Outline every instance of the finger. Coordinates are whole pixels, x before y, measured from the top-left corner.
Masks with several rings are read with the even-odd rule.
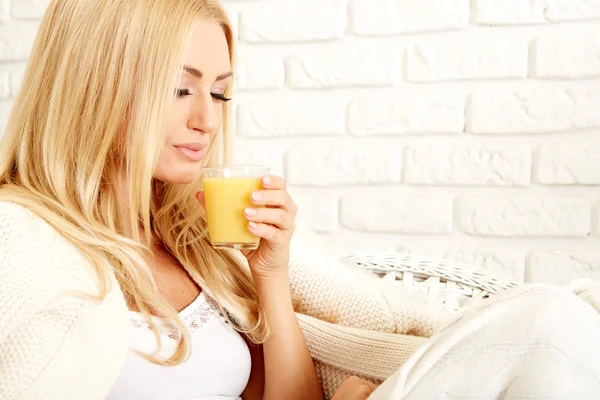
[[[291,199],[287,191],[283,190],[261,190],[252,192],[250,199],[253,205],[263,206],[280,207],[286,209],[289,205]]]
[[[256,250],[241,250],[241,253],[246,257],[248,257],[251,253],[255,251]]]
[[[358,389],[357,391],[358,399],[362,400],[366,400],[373,392],[369,386],[365,385],[361,385]]]
[[[277,189],[284,189],[286,188],[286,184],[285,180],[281,177],[273,175],[269,175],[261,178],[261,185],[262,185],[264,189],[270,190]]]
[[[198,200],[203,208],[207,208],[205,206],[205,199],[204,192],[202,191],[198,192],[196,194],[197,201]]]
[[[271,243],[275,245],[279,245],[283,246],[288,242],[285,238],[284,231],[281,230],[271,225],[260,223],[253,222],[249,222],[248,227],[248,231],[254,235],[258,237],[266,240]]]
[[[249,221],[273,225],[282,230],[292,230],[295,228],[294,217],[283,209],[281,208],[247,208],[244,212],[245,216]]]

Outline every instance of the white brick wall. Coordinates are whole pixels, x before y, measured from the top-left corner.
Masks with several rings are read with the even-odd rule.
[[[560,132],[599,127],[600,121],[600,83],[593,82],[585,86],[554,89],[533,88],[510,90],[480,90],[474,93],[471,99],[471,117],[468,123],[470,132],[482,134],[514,134]]]
[[[590,202],[586,199],[542,196],[533,197],[515,196],[511,197],[501,196],[471,196],[459,198],[456,203],[457,221],[458,228],[467,234],[471,235],[497,237],[562,237],[584,238],[591,233],[591,222],[592,210]]]
[[[372,0],[355,0],[350,2],[352,13],[351,12],[352,29],[355,34],[362,35],[394,35],[399,34],[463,29],[467,26],[469,18],[469,0],[378,0],[375,7]]]
[[[280,42],[315,41],[337,39],[343,37],[346,27],[346,12],[347,6],[345,0],[305,0],[288,2],[276,1],[270,2],[266,7],[259,4],[255,7],[251,7],[241,14],[239,31],[242,40],[249,42],[267,43]]]
[[[466,42],[462,39],[443,43],[430,43],[411,46],[408,51],[407,72],[408,81],[421,82],[428,81],[428,82],[466,79],[526,78],[528,73],[528,42],[524,39],[514,40],[476,41]]]
[[[564,37],[543,36],[534,43],[535,47],[535,51],[532,55],[535,62],[535,75],[541,78],[563,78],[594,77],[600,76],[600,31],[597,32],[576,34]]]
[[[360,96],[352,101],[348,112],[348,133],[358,136],[377,135],[384,135],[393,136],[409,134],[463,133],[465,123],[465,101],[462,96],[446,95],[425,95],[417,91],[407,90],[397,91],[393,90],[388,93],[374,92]]]
[[[434,185],[528,186],[531,181],[532,155],[531,148],[527,146],[511,145],[494,146],[477,144],[472,144],[457,146],[447,141],[439,143],[430,143],[407,146],[406,158],[405,179],[408,184]]]
[[[452,226],[452,198],[448,196],[424,196],[420,195],[408,196],[399,194],[393,195],[354,194],[341,196],[340,209],[341,222],[345,228],[360,232],[373,232],[411,234],[447,234],[451,232]]]
[[[289,58],[289,84],[294,88],[331,88],[349,86],[387,86],[399,83],[402,78],[402,55],[394,46],[384,43],[375,46],[371,43],[363,42],[349,42],[346,44],[330,43],[311,46],[310,48],[293,53]]]
[[[267,94],[257,95],[253,98],[248,97],[246,101],[239,104],[237,116],[238,134],[243,137],[260,138],[272,137],[273,138],[300,135],[304,136],[315,135],[322,136],[343,134],[345,130],[345,116],[347,103],[346,99],[329,96],[325,96],[321,94],[303,93],[299,95],[281,92],[276,94]]]
[[[539,182],[548,185],[600,185],[600,140],[594,141],[565,143],[555,143],[542,146],[539,151],[538,176]]]
[[[8,0],[0,0],[0,23],[6,23],[8,22],[10,17],[9,2]]]
[[[560,251],[541,251],[532,253],[528,258],[529,272],[528,280],[536,282],[548,282],[560,284],[577,278],[581,276],[588,276],[596,279],[600,279],[600,251],[573,250],[567,251],[562,250]]]
[[[496,0],[474,0],[474,6],[475,22],[485,25],[509,25],[555,23],[566,21],[578,21],[590,19],[594,19],[600,17],[600,2],[597,0],[504,0],[500,1]]]
[[[51,0],[14,0],[11,2],[12,12],[12,16],[16,19],[38,19],[42,17],[45,10],[50,1]]]
[[[288,151],[285,169],[287,178],[290,185],[305,186],[320,186],[324,187],[339,186],[400,183],[401,179],[402,160],[401,147],[366,146],[343,147],[338,145],[321,148],[312,146],[292,149]]]
[[[396,250],[455,259],[506,274],[516,280],[562,282],[577,276],[600,276],[600,0],[227,0],[226,5],[239,39],[235,102],[238,162],[269,164],[275,173],[285,175],[300,209],[299,218],[319,232],[328,246],[339,252],[352,249]],[[4,126],[11,102],[19,86],[35,30],[47,0],[0,0],[0,130]]]

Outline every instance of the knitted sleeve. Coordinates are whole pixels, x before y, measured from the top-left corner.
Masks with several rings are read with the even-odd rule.
[[[296,314],[312,357],[316,360],[354,374],[377,380],[385,379],[395,372],[427,339],[422,337],[373,331],[328,323],[302,314]]]
[[[104,399],[119,371],[127,350],[127,323],[118,319],[119,296],[107,295],[101,303],[73,293],[89,290],[93,277],[81,261],[80,254],[42,220],[27,210],[15,204],[0,202],[0,400],[17,399]]]

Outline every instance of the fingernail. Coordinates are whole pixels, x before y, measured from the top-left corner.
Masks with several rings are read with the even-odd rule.
[[[259,201],[261,198],[261,194],[257,192],[252,193],[252,196],[251,196],[254,201]]]
[[[256,229],[257,225],[257,224],[253,222],[249,222],[248,227],[251,229]]]
[[[263,182],[265,185],[269,185],[271,183],[271,179],[269,177],[265,177],[263,178]]]
[[[257,212],[255,209],[251,208],[246,208],[244,211],[246,215],[251,217],[256,216]]]

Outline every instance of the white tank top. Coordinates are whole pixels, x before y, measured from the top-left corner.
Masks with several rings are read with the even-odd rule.
[[[143,316],[137,313],[131,313],[131,318],[134,325],[129,353],[120,376],[107,399],[112,400],[239,400],[248,382],[251,365],[249,349],[239,333],[230,326],[220,312],[213,300],[202,292],[194,301],[179,314],[191,333],[191,355],[187,361],[177,366],[167,367],[154,364],[141,357],[133,351],[138,350],[148,354],[156,349],[156,342],[153,334]],[[163,346],[160,355],[172,355],[176,342],[173,336],[165,333],[161,338]],[[157,322],[165,324],[160,319],[156,318]]]

